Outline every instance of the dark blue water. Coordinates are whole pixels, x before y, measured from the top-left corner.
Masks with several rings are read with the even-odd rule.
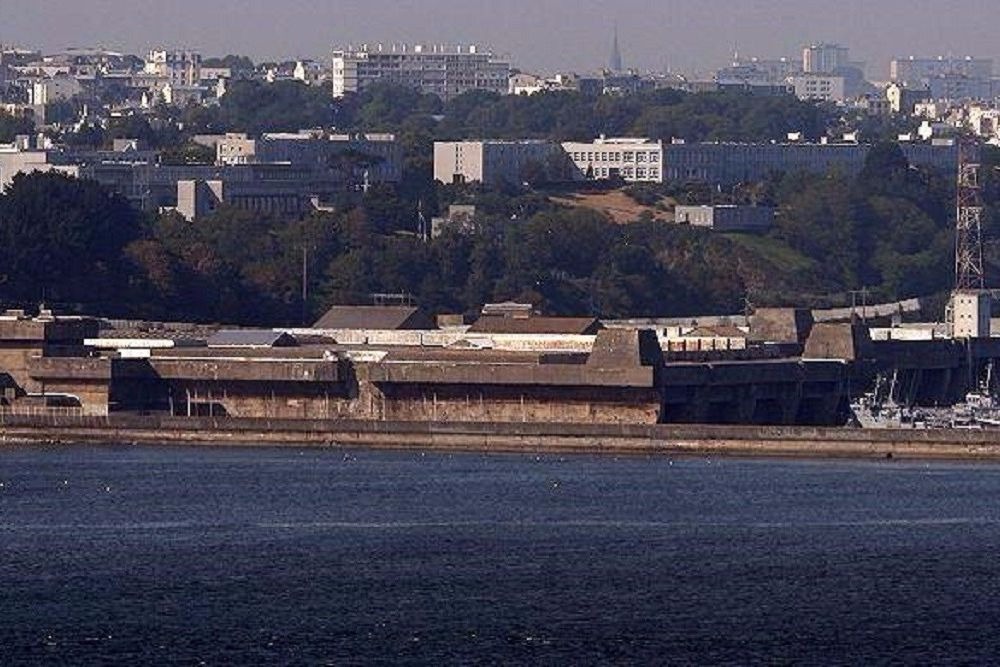
[[[973,663],[994,661],[1000,652],[1000,467],[902,463],[570,458],[325,451],[320,450],[101,448],[13,448],[0,451],[0,664],[249,664],[462,663],[601,664]]]

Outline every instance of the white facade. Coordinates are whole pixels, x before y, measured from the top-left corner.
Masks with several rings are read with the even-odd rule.
[[[663,142],[642,138],[600,138],[592,142],[564,142],[562,146],[577,170],[579,177],[590,180],[621,178],[627,182],[663,183]]]
[[[991,324],[990,316],[991,300],[989,292],[971,291],[955,291],[952,295],[953,338],[988,338],[991,334],[990,328]]]
[[[364,46],[360,49],[335,50],[333,54],[333,95],[338,98],[350,93],[356,93],[376,82],[382,81],[414,88],[447,100],[471,90],[485,90],[503,94],[508,93],[511,68],[509,61],[479,50],[476,46],[461,47],[392,45],[388,49],[379,44],[374,50]]]

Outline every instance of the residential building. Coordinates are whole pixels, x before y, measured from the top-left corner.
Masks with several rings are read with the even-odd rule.
[[[890,64],[890,79],[895,82],[906,84],[915,85],[926,83],[930,79],[943,76],[959,76],[970,79],[990,79],[993,74],[993,60],[984,58],[943,56],[931,57],[912,57],[893,59]]]
[[[802,56],[802,71],[807,74],[832,74],[850,66],[848,48],[838,44],[822,43],[815,43],[803,47]]]
[[[973,105],[968,108],[967,124],[973,133],[984,138],[995,141],[1000,138],[1000,109],[992,108],[977,105]]]
[[[197,86],[201,79],[201,57],[198,53],[187,51],[150,50],[145,61],[144,73],[167,79],[169,83],[175,86]]]
[[[413,45],[392,45],[387,48],[380,44],[373,49],[364,44],[360,49],[349,48],[333,51],[333,96],[338,98],[350,93],[356,93],[377,82],[387,82],[414,88],[423,92],[434,94],[446,101],[471,90],[484,90],[504,94],[508,92],[511,67],[509,60],[481,50],[476,46],[456,47]]]
[[[69,99],[82,92],[82,86],[76,77],[65,75],[48,78],[44,78],[33,81],[28,89],[28,104],[35,106],[42,106]]]
[[[993,98],[993,82],[987,78],[974,78],[959,74],[951,74],[949,75],[941,75],[929,78],[926,83],[930,90],[932,99],[949,100],[988,100]]]
[[[492,186],[507,185],[519,186],[537,173],[560,167],[564,164],[564,156],[558,144],[548,141],[538,140],[504,141],[503,140],[477,141],[434,142],[434,176],[436,180],[446,184],[457,183],[481,183]],[[551,180],[570,180],[559,174],[552,174]]]
[[[663,143],[645,138],[608,138],[602,137],[592,142],[563,142],[562,147],[575,167],[575,179],[579,180],[610,179],[619,178],[627,182],[638,182],[659,183],[663,181]]]
[[[885,93],[893,112],[907,114],[913,114],[916,104],[932,98],[931,89],[925,85],[922,87],[910,87],[898,82],[892,82],[886,88]]]
[[[707,205],[693,206],[677,205],[675,209],[675,223],[701,227],[724,232],[766,232],[772,225],[775,215],[775,209],[766,206],[728,205]]]
[[[841,102],[846,99],[845,90],[845,77],[823,74],[803,74],[803,75],[791,77],[789,81],[793,87],[796,96],[803,100],[829,102]]]

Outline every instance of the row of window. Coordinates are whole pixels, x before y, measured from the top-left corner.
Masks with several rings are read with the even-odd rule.
[[[658,180],[660,176],[660,170],[656,167],[644,168],[646,167],[625,167],[620,170],[621,177],[626,180],[642,180],[651,179]],[[609,178],[616,169],[607,167],[594,167],[593,172],[593,178]]]
[[[660,159],[660,154],[656,151],[645,152],[641,151],[608,152],[574,151],[571,158],[577,163],[582,162],[645,162],[658,163]]]

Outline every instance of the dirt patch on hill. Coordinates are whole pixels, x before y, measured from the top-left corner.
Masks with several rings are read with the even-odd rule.
[[[559,195],[549,198],[552,202],[567,206],[592,209],[599,211],[607,215],[615,222],[619,224],[635,223],[644,212],[648,212],[654,220],[673,223],[674,219],[673,208],[674,202],[668,198],[664,197],[653,206],[646,206],[638,203],[619,189],[607,192],[593,193],[576,193]]]

